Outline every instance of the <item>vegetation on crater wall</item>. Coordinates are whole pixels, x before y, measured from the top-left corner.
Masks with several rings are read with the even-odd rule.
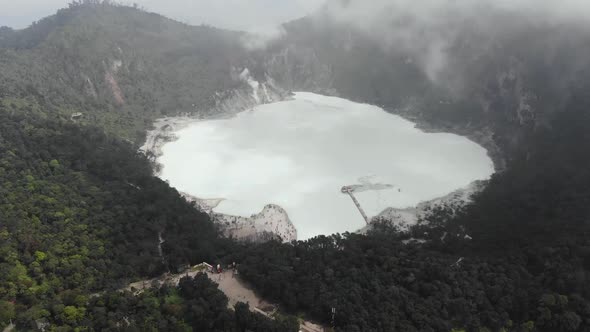
[[[236,87],[229,72],[245,52],[237,42],[239,34],[203,27],[190,27],[130,8],[89,1],[73,5],[23,31],[0,29],[0,326],[14,320],[20,328],[31,328],[43,321],[62,331],[85,326],[92,329],[116,329],[126,316],[132,329],[256,329],[291,328],[291,321],[271,323],[238,307],[233,314],[225,308],[225,300],[203,277],[184,281],[179,288],[154,289],[138,296],[113,291],[129,280],[156,275],[184,264],[206,261],[240,261],[240,273],[260,292],[293,313],[304,312],[329,325],[332,307],[336,308],[335,329],[345,331],[393,330],[408,331],[490,330],[541,331],[588,331],[590,324],[589,290],[588,197],[590,160],[585,150],[590,144],[588,78],[583,65],[574,70],[571,51],[576,49],[575,38],[561,42],[564,57],[550,57],[549,65],[542,61],[544,44],[528,50],[510,48],[466,62],[471,84],[463,100],[440,100],[447,92],[434,88],[416,68],[403,63],[404,57],[389,57],[375,48],[338,53],[338,43],[321,43],[324,34],[297,41],[316,49],[303,55],[315,54],[315,69],[329,69],[323,78],[346,97],[382,104],[392,108],[425,95],[416,108],[426,120],[496,129],[496,138],[510,156],[508,165],[459,217],[449,219],[445,211],[433,211],[432,225],[413,228],[411,235],[430,241],[423,245],[400,243],[409,236],[387,228],[366,235],[344,234],[288,244],[239,245],[219,238],[214,226],[166,184],[152,176],[149,163],[124,138],[139,142],[154,118],[176,112],[211,107],[215,92]],[[531,123],[515,105],[519,104],[518,80],[539,98],[533,106],[538,111]],[[498,75],[510,70],[514,53],[518,55],[518,79],[497,81]],[[164,262],[157,251],[158,233],[164,233]],[[123,101],[115,99],[113,81],[121,89]],[[83,117],[73,124],[70,115],[82,111]],[[305,67],[304,62],[285,65],[289,69]],[[303,80],[310,67],[294,74]]]

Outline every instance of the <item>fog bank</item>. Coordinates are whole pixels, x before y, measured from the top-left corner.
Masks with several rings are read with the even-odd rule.
[[[356,29],[377,42],[386,50],[399,53],[407,53],[422,69],[432,81],[438,82],[449,63],[450,49],[454,47],[487,47],[499,39],[506,38],[518,34],[520,30],[535,27],[560,27],[564,25],[588,28],[590,21],[590,2],[579,0],[551,1],[516,0],[479,0],[475,1],[443,0],[425,0],[421,1],[401,0],[375,0],[371,1],[349,0],[331,0],[314,16],[317,22],[331,21]]]

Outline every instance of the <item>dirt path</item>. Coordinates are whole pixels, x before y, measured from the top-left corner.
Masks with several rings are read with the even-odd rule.
[[[166,274],[158,278],[140,281],[132,283],[122,290],[131,291],[138,294],[154,286],[159,287],[163,285],[178,285],[180,281],[183,277],[194,277],[200,273],[206,273],[209,278],[218,285],[218,288],[228,297],[229,301],[228,306],[232,308],[239,302],[248,303],[251,308],[256,308],[263,310],[273,306],[269,303],[264,301],[259,297],[238,278],[238,276],[233,274],[233,270],[229,270],[219,274],[210,272],[211,266],[204,263],[190,269],[189,271],[179,274]]]
[[[265,301],[256,295],[244,282],[239,279],[239,276],[234,276],[232,271],[228,271],[221,274],[217,274],[207,273],[210,279],[218,284],[218,288],[228,297],[229,301],[228,307],[233,308],[237,302],[249,303],[250,309],[271,318],[278,311],[277,307]],[[308,321],[302,320],[300,327],[300,331],[305,332],[323,332],[328,330],[320,325]]]
[[[229,307],[233,308],[237,302],[241,302],[249,304],[251,308],[257,308],[262,310],[272,306],[271,304],[264,301],[259,297],[241,281],[238,277],[233,275],[233,271],[227,271],[220,274],[213,274],[208,272],[207,274],[211,280],[218,284],[218,288],[229,298]]]
[[[251,310],[259,313],[271,318],[279,310],[276,306],[264,300],[255,294],[243,281],[239,279],[239,275],[234,275],[232,269],[219,274],[210,272],[211,265],[204,263],[190,269],[190,270],[184,273],[174,275],[170,274],[166,274],[158,278],[140,281],[131,284],[122,290],[133,291],[136,295],[153,286],[172,285],[178,285],[180,280],[184,277],[194,277],[199,273],[206,273],[209,278],[218,285],[218,287],[228,298],[228,307],[233,308],[239,302],[248,303]],[[328,330],[317,324],[302,320],[300,330],[304,332],[323,332]]]

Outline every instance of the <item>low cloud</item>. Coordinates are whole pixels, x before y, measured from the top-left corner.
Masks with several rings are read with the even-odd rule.
[[[506,36],[521,27],[539,25],[588,25],[590,21],[590,3],[586,0],[541,1],[535,0],[373,0],[369,1],[353,0],[330,0],[316,17],[320,20],[330,20],[354,28],[377,41],[384,49],[401,51],[409,54],[413,61],[417,62],[431,80],[436,81],[448,62],[448,50],[457,41],[459,36],[470,35],[472,39],[482,35],[482,43],[486,42],[485,38],[493,39],[499,36]]]
[[[251,50],[258,50],[263,49],[270,43],[279,39],[287,33],[281,24],[276,26],[259,27],[256,29],[254,29],[242,37],[242,43],[246,49]]]

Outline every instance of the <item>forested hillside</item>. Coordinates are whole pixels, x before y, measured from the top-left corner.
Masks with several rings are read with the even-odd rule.
[[[100,1],[79,1],[23,30],[0,28],[0,330],[12,321],[18,329],[35,330],[44,326],[63,331],[116,329],[135,330],[296,330],[297,322],[277,323],[239,307],[235,314],[227,308],[227,299],[213,284],[201,278],[193,288],[154,290],[139,297],[114,291],[131,281],[156,276],[184,265],[218,260],[234,250],[231,241],[222,239],[207,215],[199,212],[164,182],[154,177],[152,164],[136,150],[154,119],[168,115],[211,112],[226,97],[246,84],[235,71],[245,52],[239,40],[241,34],[208,27],[193,27],[133,8]]]
[[[326,323],[331,321],[331,308],[337,308],[336,326],[345,331],[448,331],[453,329],[471,331],[590,331],[590,244],[588,240],[590,233],[590,160],[587,150],[590,145],[590,81],[586,73],[581,71],[577,80],[571,84],[564,106],[553,110],[546,117],[547,125],[530,131],[526,130],[516,149],[512,150],[504,171],[494,175],[487,187],[474,197],[474,201],[461,211],[435,210],[419,225],[412,228],[409,233],[400,233],[393,229],[378,227],[368,235],[349,235],[318,238],[288,246],[272,243],[258,246],[239,258],[248,267],[242,268],[242,275],[263,294],[280,302],[292,312],[303,311]],[[402,240],[419,239],[406,245]]]
[[[444,12],[429,18],[433,21],[418,17],[411,19],[411,13],[405,19],[403,13],[362,21],[368,28],[359,28],[359,22],[338,20],[328,9],[284,25],[286,33],[257,54],[260,66],[279,82],[289,89],[340,95],[346,98],[383,106],[387,110],[416,120],[421,126],[430,130],[452,132],[468,136],[486,146],[496,159],[509,159],[530,131],[549,126],[553,113],[563,110],[577,81],[585,80],[584,71],[590,69],[590,36],[587,23],[573,20],[556,23],[516,13],[496,10],[482,2],[484,10],[467,17],[462,13]],[[344,8],[362,1],[328,1]],[[381,6],[388,1],[381,1],[376,7]]]
[[[463,211],[433,210],[423,224],[413,227],[409,233],[400,232],[387,226],[379,226],[367,235],[346,234],[342,236],[322,237],[290,245],[271,243],[258,246],[235,258],[243,263],[242,273],[262,294],[281,303],[292,312],[304,311],[323,322],[330,322],[332,307],[337,309],[335,325],[344,331],[557,331],[590,331],[590,207],[590,160],[586,151],[590,143],[590,97],[587,80],[571,89],[571,96],[564,109],[553,113],[550,129],[538,130],[526,138],[503,172],[495,175],[486,188]]]
[[[588,25],[578,21],[556,23],[490,9],[483,15],[469,18],[442,14],[433,26],[417,27],[421,39],[411,39],[412,48],[394,42],[388,37],[409,31],[418,20],[384,21],[382,26],[370,25],[374,30],[359,29],[354,23],[335,20],[325,12],[284,25],[287,33],[258,55],[261,63],[280,82],[290,88],[317,91],[380,105],[391,111],[415,119],[425,128],[461,133],[485,145],[502,169],[466,209],[459,211],[437,210],[405,236],[390,230],[386,237],[379,231],[365,236],[353,235],[319,238],[289,246],[263,245],[242,259],[257,268],[245,269],[243,275],[260,291],[295,312],[304,311],[325,322],[331,321],[331,307],[337,308],[336,326],[346,331],[449,331],[453,329],[475,331],[584,331],[590,330],[588,278],[590,272],[588,242],[590,231],[590,185],[588,152],[590,115]],[[443,40],[444,65],[434,78],[423,61],[432,40]],[[428,241],[423,245],[402,245],[400,241],[412,237]],[[344,7],[356,1],[340,2]]]
[[[590,311],[587,267],[589,241],[583,237],[571,242],[554,243],[549,246],[534,246],[500,256],[474,255],[470,243],[463,241],[461,250],[449,250],[448,245],[435,237],[426,237],[430,242],[402,244],[406,237],[387,227],[378,229],[367,235],[346,234],[342,236],[321,237],[289,246],[271,243],[258,246],[238,258],[242,263],[241,274],[269,299],[280,301],[288,310],[308,312],[315,318],[326,323],[331,322],[332,308],[336,308],[335,325],[341,331],[580,331],[588,331],[590,326]]]
[[[517,247],[525,245],[552,243],[562,241],[574,241],[578,236],[587,237],[590,230],[590,155],[586,152],[590,144],[590,89],[590,78],[571,86],[571,96],[563,110],[554,113],[550,116],[549,127],[536,130],[524,139],[505,171],[495,176],[484,191],[475,197],[475,202],[467,210],[464,216],[454,221],[460,225],[466,225],[467,229],[482,243],[482,248],[503,247]]]
[[[41,318],[60,324],[64,308],[73,306],[83,313],[90,294],[122,286],[126,280],[157,275],[183,264],[209,261],[224,255],[224,248],[230,244],[218,238],[216,230],[206,215],[198,212],[165,183],[153,176],[150,166],[145,157],[136,153],[132,145],[107,136],[100,129],[79,127],[78,125],[41,120],[22,109],[2,106],[0,110],[0,279],[1,324],[11,319],[26,325]],[[164,238],[163,257],[158,252],[159,234]]]
[[[244,83],[232,77],[233,67],[240,65],[245,53],[240,40],[241,34],[203,26],[193,27],[133,8],[94,1],[72,3],[69,8],[60,10],[57,14],[40,20],[27,29],[16,31],[6,28],[0,30],[0,87],[11,96],[31,99],[52,117],[68,119],[75,113],[83,113],[78,122],[98,126],[110,132],[139,144],[156,118],[174,114],[211,111],[217,103],[216,94],[240,88]]]
[[[218,331],[254,331],[277,332],[293,332],[298,331],[299,324],[294,317],[281,317],[275,320],[271,320],[260,314],[251,312],[247,304],[239,303],[232,309],[228,308],[228,299],[206,275],[200,274],[193,279],[189,278],[182,278],[178,287],[165,286],[161,288],[153,288],[136,295],[129,292],[110,292],[90,298],[85,308],[77,308],[71,305],[64,308],[64,312],[56,319],[66,327],[73,326],[79,328],[88,327],[96,331]],[[41,323],[49,323],[45,319]]]

